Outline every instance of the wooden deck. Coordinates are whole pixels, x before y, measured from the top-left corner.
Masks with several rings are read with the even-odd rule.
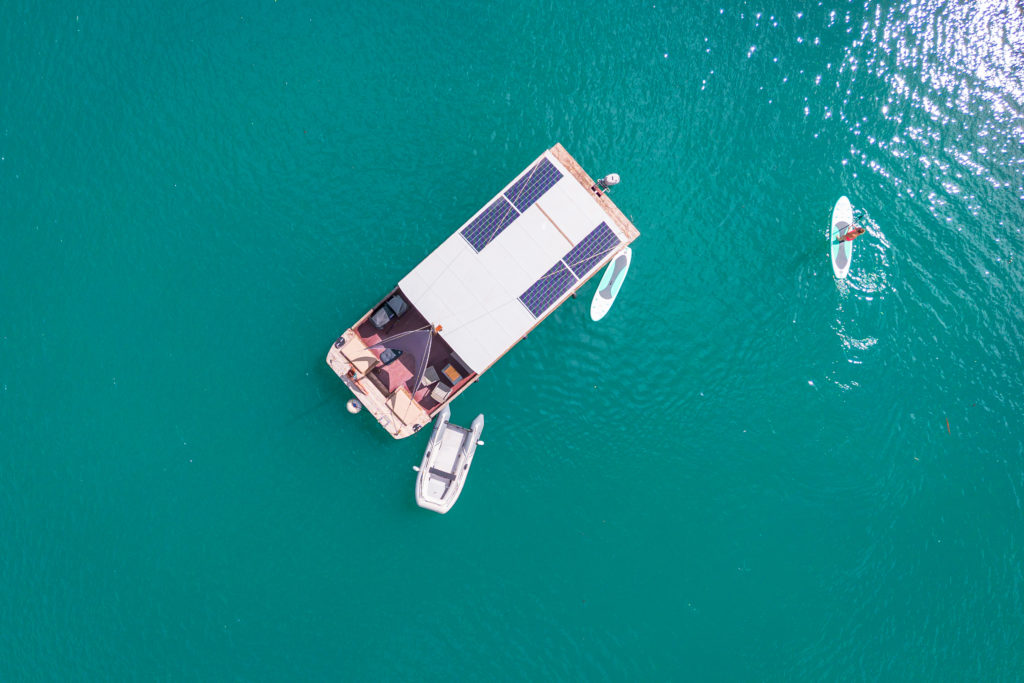
[[[400,438],[410,436],[431,421],[431,415],[414,401],[409,391],[403,386],[390,395],[384,394],[370,379],[366,373],[376,359],[354,330],[349,329],[330,350],[326,359],[327,363],[344,382],[362,404],[393,437]]]

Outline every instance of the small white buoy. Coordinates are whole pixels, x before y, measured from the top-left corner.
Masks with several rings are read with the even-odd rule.
[[[477,444],[478,446],[482,446],[484,445],[484,441],[482,440],[478,440]]]
[[[362,405],[357,399],[353,398],[347,402],[346,407],[349,413],[354,414],[359,413],[362,409]]]

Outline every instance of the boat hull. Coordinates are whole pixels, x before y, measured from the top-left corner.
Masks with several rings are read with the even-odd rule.
[[[419,470],[416,487],[416,503],[422,508],[445,514],[451,509],[460,496],[472,462],[484,422],[483,415],[479,415],[468,429],[449,423],[450,409],[446,404],[438,415]]]

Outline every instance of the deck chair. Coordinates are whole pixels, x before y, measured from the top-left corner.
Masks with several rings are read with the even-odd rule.
[[[370,320],[371,324],[378,330],[382,330],[392,322],[403,315],[409,308],[408,303],[400,296],[396,294],[389,299],[375,312],[371,315]]]
[[[401,317],[408,309],[408,305],[401,296],[396,294],[387,301],[386,305],[393,313],[395,318]]]
[[[444,401],[451,389],[451,387],[442,382],[439,382],[430,394],[431,398],[439,403]]]
[[[439,381],[439,377],[437,372],[435,368],[431,366],[427,368],[421,380],[421,386],[428,386],[435,383]]]
[[[376,329],[381,330],[395,317],[394,314],[386,304],[385,304],[370,316],[370,322]]]

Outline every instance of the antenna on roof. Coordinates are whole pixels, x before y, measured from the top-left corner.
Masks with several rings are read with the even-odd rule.
[[[617,185],[620,181],[619,175],[615,173],[611,173],[596,181],[596,184],[591,187],[591,190],[597,192],[599,195],[603,192],[607,192],[612,186]]]

